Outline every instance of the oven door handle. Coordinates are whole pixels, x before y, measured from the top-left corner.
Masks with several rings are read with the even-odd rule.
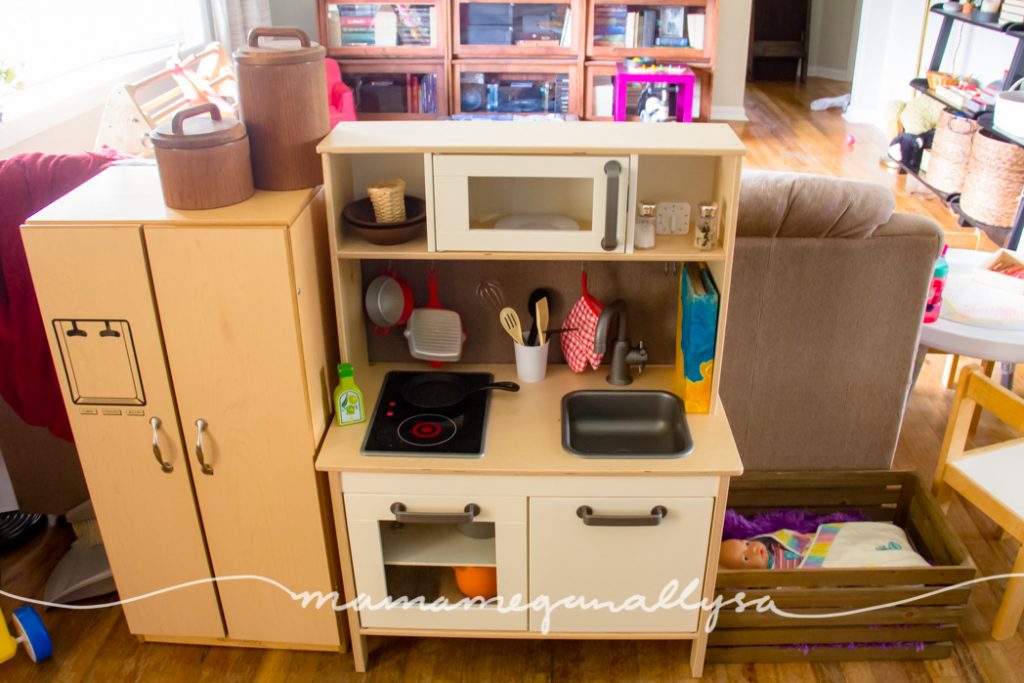
[[[467,504],[462,512],[408,512],[405,505],[400,502],[395,502],[390,506],[390,510],[395,516],[395,521],[400,523],[421,524],[459,524],[473,522],[475,517],[481,513],[480,507],[474,503]]]

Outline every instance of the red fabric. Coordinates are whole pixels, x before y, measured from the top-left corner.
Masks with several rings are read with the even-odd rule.
[[[19,155],[0,162],[0,360],[0,394],[27,424],[48,428],[55,436],[73,441],[59,385],[50,354],[47,335],[33,287],[20,232],[20,225],[29,217],[98,173],[120,156],[115,153],[104,154],[50,155],[35,153]]]
[[[356,121],[354,98],[350,88],[342,81],[339,64],[334,59],[324,59],[325,66],[330,120],[331,129],[340,121]]]

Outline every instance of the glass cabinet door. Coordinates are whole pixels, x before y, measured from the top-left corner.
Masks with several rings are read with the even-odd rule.
[[[447,114],[447,99],[442,71],[444,65],[431,63],[413,64],[342,62],[341,66],[342,80],[352,91],[354,103],[359,118],[363,120],[397,118],[434,118]]]
[[[444,27],[447,20],[443,4],[428,1],[411,4],[385,3],[355,0],[343,3],[327,3],[326,8],[326,45],[331,55],[339,57],[350,56],[398,56],[443,55],[446,38]]]
[[[534,62],[512,67],[508,65],[456,64],[456,111],[460,113],[503,114],[579,114],[579,107],[575,90],[576,68],[574,64],[543,64]]]
[[[454,7],[457,17],[455,28],[454,53],[459,56],[493,56],[500,54],[527,56],[571,56],[576,53],[577,36],[583,18],[575,0],[506,3],[483,0],[459,0]]]
[[[703,61],[709,59],[713,46],[705,37],[714,35],[713,28],[707,23],[715,20],[714,0],[708,0],[706,5],[679,0],[678,4],[670,2],[644,3],[622,3],[615,0],[592,0],[590,7],[592,29],[588,55],[601,58],[632,56],[646,56],[679,59],[689,61]]]

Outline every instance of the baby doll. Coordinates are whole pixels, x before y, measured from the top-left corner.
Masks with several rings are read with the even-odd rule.
[[[783,529],[772,533],[745,540],[733,539],[723,541],[721,546],[719,564],[722,568],[731,569],[791,569],[799,567],[814,535]]]

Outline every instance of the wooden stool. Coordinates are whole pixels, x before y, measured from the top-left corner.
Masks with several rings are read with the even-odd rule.
[[[956,492],[990,518],[1006,533],[1024,543],[1024,438],[966,451],[966,444],[976,407],[984,408],[1015,430],[1024,430],[1024,400],[986,376],[978,365],[963,367],[957,388],[935,475],[934,491],[943,510],[947,510]],[[1011,578],[994,622],[992,633],[993,639],[1002,640],[1015,635],[1024,607],[1024,546],[1018,552],[1012,571],[1016,576]]]

